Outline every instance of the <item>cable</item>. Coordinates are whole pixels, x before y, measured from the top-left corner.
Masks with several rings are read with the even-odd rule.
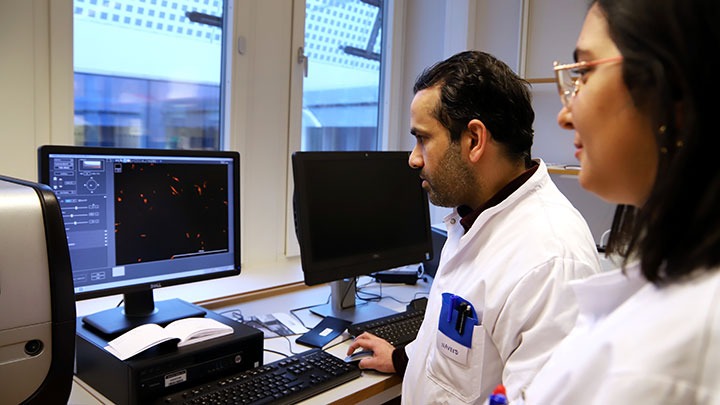
[[[415,299],[420,295],[430,296],[429,295],[429,291],[424,291],[422,292],[416,292],[414,295],[413,299]]]
[[[367,294],[371,294],[375,297],[369,298],[365,298],[358,296],[356,297],[364,301],[371,301],[377,299],[379,301],[383,299],[388,298],[393,300],[399,303],[407,305],[411,301],[406,301],[400,300],[390,295],[384,296],[382,294],[382,288],[383,284],[382,281],[370,281],[362,286],[361,288],[365,288],[372,284],[378,284],[380,291],[379,295],[377,294],[367,292],[358,290],[359,293]],[[413,299],[416,299],[420,295],[428,295],[430,291],[423,291],[414,293]]]
[[[276,354],[281,355],[287,358],[287,357],[291,357],[290,356],[284,353],[277,351],[269,349],[264,348],[263,350],[268,352]],[[295,354],[294,352],[293,354]]]
[[[389,295],[384,298],[388,298],[393,300],[401,304],[408,304],[411,302],[409,301],[403,301]]]
[[[378,301],[382,300],[382,282],[377,282],[380,291],[379,294],[365,292],[361,290],[374,283],[372,278],[368,283],[356,288],[356,298],[367,302],[371,302],[374,300]],[[369,298],[364,298],[358,295],[360,293],[367,294],[372,296]]]
[[[327,295],[329,296],[324,304],[315,304],[303,307],[292,309],[288,312],[292,315],[307,329],[312,329],[305,324],[299,316],[294,313],[298,311],[314,307],[320,305],[329,304],[331,295]]]
[[[292,342],[289,338],[288,336],[297,336],[301,334],[294,334],[292,335],[281,335],[270,337],[264,338],[264,340],[268,340],[280,338],[284,338],[288,342],[289,346],[289,352],[293,354],[299,354],[292,350]]]
[[[287,340],[289,346],[289,350],[293,355],[297,353],[292,350],[292,343],[288,337],[286,336],[281,336]]]
[[[379,290],[380,290],[379,294],[371,293],[363,291],[362,292],[362,288],[365,288],[368,284],[365,285],[357,289],[356,290],[356,298],[367,302],[378,301],[382,300],[383,296],[382,295],[382,282],[379,283]],[[358,295],[359,293],[366,294],[367,294],[371,296],[370,298],[364,298]]]

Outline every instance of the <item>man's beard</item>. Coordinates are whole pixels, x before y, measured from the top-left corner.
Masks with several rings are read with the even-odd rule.
[[[430,202],[437,206],[448,207],[456,207],[466,203],[465,196],[474,191],[473,188],[479,187],[475,179],[475,175],[462,159],[460,153],[460,146],[459,142],[451,142],[438,164],[436,170],[431,174],[422,171],[421,175],[428,183],[429,187],[428,191]]]

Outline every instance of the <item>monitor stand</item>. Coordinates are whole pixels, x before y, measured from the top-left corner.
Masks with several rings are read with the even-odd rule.
[[[374,303],[356,300],[356,283],[355,279],[345,279],[336,281],[329,283],[331,287],[331,295],[329,304],[320,305],[310,308],[311,312],[322,317],[330,316],[346,320],[355,323],[368,321],[398,313],[390,309]]]
[[[176,299],[154,302],[152,290],[142,290],[142,291],[124,294],[124,306],[102,311],[83,317],[82,321],[96,330],[108,336],[118,335],[144,324],[152,323],[164,326],[173,321],[189,317],[203,317],[207,313],[200,308],[180,299]]]

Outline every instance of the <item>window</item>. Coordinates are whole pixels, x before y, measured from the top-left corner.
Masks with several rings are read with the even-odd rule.
[[[221,149],[222,85],[222,28],[211,25],[190,21],[180,9],[193,9],[197,2],[186,0],[171,3],[151,1],[136,0],[89,2],[74,0],[74,55],[75,145],[184,149]],[[223,17],[224,2],[216,2],[206,12],[212,16]],[[108,18],[108,12],[112,12],[112,18]]]
[[[380,84],[382,6],[371,5],[360,0],[343,1],[307,0],[305,14],[305,54],[308,59],[308,76],[304,79],[303,88],[301,149],[308,151],[347,150],[380,150],[378,123]],[[350,31],[361,31],[362,35],[348,35]]]
[[[293,13],[296,24],[292,43],[297,55],[298,69],[294,70],[291,88],[290,117],[290,151],[326,151],[381,150],[388,147],[383,134],[389,133],[381,118],[381,109],[384,104],[381,99],[381,65],[385,63],[384,57],[383,24],[386,10],[391,16],[395,7],[392,3],[382,0],[307,0],[296,3]],[[300,254],[294,231],[292,198],[288,198],[286,205],[286,233],[284,253],[288,257]],[[292,197],[294,189],[292,167],[288,165],[287,195]],[[307,77],[302,78],[302,55],[307,56]],[[353,35],[361,29],[367,29],[367,34]]]

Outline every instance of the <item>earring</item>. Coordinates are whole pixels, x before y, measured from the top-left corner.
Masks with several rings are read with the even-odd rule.
[[[667,129],[666,125],[661,125],[658,129],[658,131],[659,135],[663,135],[666,133]],[[683,141],[681,140],[677,140],[679,141],[676,141],[674,146],[678,149],[683,147],[684,145]],[[660,148],[660,152],[664,154],[666,154],[668,151],[667,147],[663,146],[661,147]]]
[[[666,125],[661,125],[658,129],[658,134],[660,135],[664,135],[667,129]],[[660,148],[660,152],[663,154],[667,154],[668,150],[667,147],[663,146],[661,147]]]

